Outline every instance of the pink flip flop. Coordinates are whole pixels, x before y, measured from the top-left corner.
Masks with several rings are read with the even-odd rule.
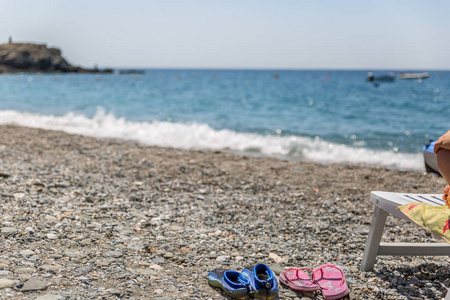
[[[347,295],[349,291],[345,278],[343,271],[335,265],[331,264],[324,264],[312,270],[312,278],[313,282],[319,286],[322,291],[323,296],[325,300],[333,300],[341,298]]]
[[[314,283],[312,279],[308,273],[301,271],[304,270],[309,270],[313,275],[313,270],[303,267],[305,268],[289,268],[284,271],[280,273],[279,278],[282,283],[286,285],[295,290],[302,291],[315,291],[321,288],[315,283]]]

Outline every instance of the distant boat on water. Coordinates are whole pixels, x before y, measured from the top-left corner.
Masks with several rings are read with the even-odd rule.
[[[143,70],[120,70],[119,69],[118,74],[141,74],[141,75],[145,74],[145,71]]]
[[[375,76],[372,72],[369,72],[367,77],[366,81],[371,82],[377,81],[378,82],[394,82],[396,77],[394,73],[390,73],[386,74],[378,75]]]
[[[403,72],[398,75],[398,79],[425,79],[429,77],[429,74],[426,72],[417,73],[411,72],[413,73],[407,73]]]

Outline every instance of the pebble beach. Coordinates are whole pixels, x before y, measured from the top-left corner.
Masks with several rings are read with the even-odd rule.
[[[440,193],[446,183],[441,177],[426,173],[337,164],[326,165],[264,157],[255,157],[224,152],[190,151],[148,146],[114,139],[98,139],[60,132],[0,125],[0,299],[59,299],[225,299],[224,294],[208,285],[207,275],[210,270],[220,268],[238,270],[257,263],[265,263],[278,274],[288,267],[315,267],[324,263],[337,264],[344,272],[351,291],[347,299],[443,299],[450,284],[448,257],[379,257],[373,272],[361,272],[360,266],[374,207],[369,201],[370,192],[377,190],[416,193]],[[424,230],[403,220],[389,218],[383,240],[395,242],[440,242]],[[279,299],[323,299],[320,293],[300,294],[280,284]]]

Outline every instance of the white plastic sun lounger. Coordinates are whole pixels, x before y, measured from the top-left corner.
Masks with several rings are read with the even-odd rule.
[[[442,194],[416,194],[396,193],[376,191],[371,192],[370,200],[375,206],[373,217],[365,248],[361,266],[362,271],[369,271],[373,269],[377,255],[413,256],[450,256],[450,243],[380,243],[382,236],[387,216],[390,214],[396,217],[410,221],[397,207],[404,204],[415,202],[422,202],[437,206],[445,205],[442,199]]]

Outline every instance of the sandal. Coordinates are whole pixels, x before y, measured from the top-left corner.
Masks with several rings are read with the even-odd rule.
[[[322,291],[323,296],[325,300],[332,300],[339,299],[347,295],[349,291],[345,278],[343,271],[335,265],[331,264],[324,264],[312,270],[312,278],[313,282],[319,286]]]
[[[280,273],[279,278],[282,283],[286,285],[295,290],[302,291],[315,291],[321,288],[320,286],[313,282],[309,274],[301,270],[307,270],[313,273],[313,271],[309,268],[304,267],[302,268],[289,268],[284,271]]]
[[[208,281],[211,286],[222,289],[224,293],[234,299],[238,299],[242,300],[251,298],[249,296],[250,284],[249,280],[240,273],[236,271],[230,270],[220,269],[216,269],[209,272],[208,277]]]
[[[251,298],[270,299],[274,299],[278,297],[278,285],[275,273],[265,264],[256,264],[255,266],[251,266],[247,267],[242,270],[242,275],[246,277],[250,281],[251,290],[249,293]]]

